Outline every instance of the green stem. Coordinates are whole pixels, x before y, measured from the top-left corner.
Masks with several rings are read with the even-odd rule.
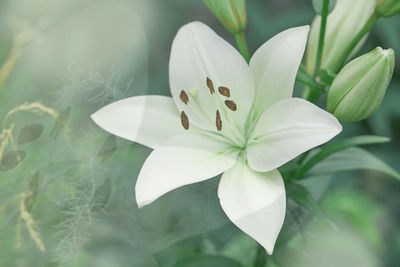
[[[306,85],[310,87],[312,87],[322,91],[323,93],[324,91],[324,87],[319,84],[309,75],[308,74],[303,65],[300,65],[296,78],[297,81]]]
[[[239,51],[245,59],[247,63],[248,61],[249,63],[249,53],[246,40],[244,33],[244,31],[241,32],[236,34],[235,33],[235,38],[238,48]]]
[[[329,0],[324,0],[323,5],[321,16],[321,21],[319,39],[317,52],[317,56],[314,71],[313,76],[314,80],[317,76],[320,70],[324,45],[325,35],[326,31],[327,19],[329,11]]]
[[[370,17],[364,26],[357,34],[353,39],[346,49],[340,61],[340,66],[343,66],[350,55],[357,45],[366,34],[370,31],[372,27],[379,18],[380,16],[374,10],[374,12]]]
[[[253,266],[256,267],[264,267],[267,261],[267,256],[265,249],[260,245],[258,245],[256,255]]]
[[[314,69],[313,78],[315,81],[317,77],[321,67],[322,57],[324,45],[325,35],[326,31],[327,19],[329,11],[329,0],[324,0],[323,5],[321,16],[321,22],[320,29],[318,46],[317,51],[317,55]],[[311,87],[307,88],[306,88],[303,94],[303,98],[313,103],[316,103],[322,94],[324,92],[314,87],[309,86]]]
[[[302,96],[302,98],[303,98],[308,101],[315,104],[319,99],[322,94],[322,92],[316,88],[312,87],[307,87],[304,92]]]

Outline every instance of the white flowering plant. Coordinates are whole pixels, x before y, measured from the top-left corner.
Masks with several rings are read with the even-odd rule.
[[[203,22],[190,22],[179,29],[173,41],[169,61],[169,85],[171,96],[148,95],[132,97],[118,101],[104,107],[91,116],[95,123],[112,134],[144,145],[153,149],[141,168],[135,187],[135,196],[138,207],[144,209],[163,195],[179,187],[199,182],[221,175],[217,191],[220,204],[227,217],[240,229],[255,240],[271,255],[285,218],[286,208],[286,198],[291,198],[313,213],[318,213],[306,188],[299,196],[293,189],[289,195],[284,188],[301,187],[298,181],[304,179],[314,167],[328,157],[357,145],[375,144],[389,141],[386,137],[372,136],[360,136],[343,139],[323,145],[342,132],[341,122],[362,120],[370,116],[380,105],[394,70],[394,50],[379,48],[346,64],[361,46],[374,22],[381,16],[374,0],[350,1],[346,0],[330,1],[312,1],[318,14],[311,26],[300,26],[283,31],[261,45],[250,58],[244,34],[247,23],[245,1],[220,1],[206,0],[205,3],[226,28],[236,37],[238,51]],[[293,90],[296,79],[306,86],[302,98],[293,97]],[[318,106],[320,97],[328,92],[327,109]],[[305,65],[301,63],[307,45]],[[289,163],[291,171],[278,171],[286,168]],[[392,172],[393,176],[400,178],[398,172]]]
[[[0,22],[0,266],[90,266],[177,267],[214,266],[219,267],[398,266],[400,241],[399,172],[400,124],[400,74],[396,54],[400,49],[400,0],[287,0],[283,1],[209,0],[180,1],[176,0],[80,0],[58,1],[36,0],[3,0]]]

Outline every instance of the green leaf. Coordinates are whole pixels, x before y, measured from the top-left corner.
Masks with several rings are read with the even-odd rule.
[[[337,229],[337,228],[334,224],[328,217],[321,207],[317,202],[312,196],[308,189],[302,185],[295,183],[292,182],[286,186],[287,194],[289,198],[290,198],[299,205],[303,207],[307,210],[313,215],[320,220],[327,223],[335,229]]]
[[[324,0],[312,0],[312,4],[314,9],[317,14],[321,14],[322,13],[322,9]],[[331,12],[334,8],[336,4],[336,0],[330,0],[329,3],[329,12]]]
[[[20,145],[26,143],[31,142],[37,139],[41,136],[42,133],[44,128],[42,124],[32,124],[22,128],[19,133],[18,141],[18,145]]]
[[[372,154],[364,149],[353,147],[339,152],[329,156],[324,160],[320,162],[311,169],[309,173],[310,176],[342,171],[355,170],[359,169],[376,171],[384,173],[395,178],[400,179],[400,173]]]
[[[27,196],[24,200],[24,204],[27,211],[29,212],[33,207],[36,197],[39,184],[39,177],[40,179],[39,171],[37,171],[33,176],[30,183],[29,187],[29,191]]]
[[[11,151],[4,155],[1,161],[0,165],[0,169],[4,171],[6,171],[13,168],[19,164],[23,161],[26,155],[26,152],[22,150],[17,150],[19,151]]]
[[[375,136],[355,136],[357,137],[352,137],[339,141],[331,143],[325,146],[318,152],[314,155],[309,158],[299,169],[295,175],[294,179],[299,179],[303,178],[308,171],[319,162],[321,161],[330,155],[337,152],[354,146],[361,145],[377,144],[382,143],[388,142],[391,140],[387,137]]]
[[[105,207],[108,202],[111,192],[111,179],[109,178],[107,178],[96,190],[93,197],[93,202],[92,211],[98,211]]]
[[[172,266],[175,267],[202,267],[206,266],[231,267],[240,267],[241,265],[237,262],[229,258],[224,257],[220,256],[206,255],[198,255],[196,256],[191,256],[179,261]]]

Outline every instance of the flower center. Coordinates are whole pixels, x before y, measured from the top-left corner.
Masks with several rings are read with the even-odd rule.
[[[237,105],[234,100],[230,99],[231,93],[229,88],[225,86],[218,86],[219,97],[216,93],[213,81],[207,77],[206,80],[206,87],[208,88],[210,96],[215,98],[213,99],[209,99],[215,101],[217,105],[215,113],[215,124],[212,126],[215,127],[218,132],[222,131],[223,123],[221,116],[220,109],[223,109],[223,112],[226,112],[226,108],[233,112],[237,111]],[[191,105],[192,102],[201,110],[203,110],[201,106],[198,102],[194,101],[190,101],[191,98],[195,98],[197,96],[198,90],[197,88],[190,88],[187,93],[185,90],[181,91],[179,96],[181,101],[186,105]],[[183,110],[181,113],[181,123],[184,129],[187,130],[189,129],[189,117]],[[223,105],[220,104],[221,102],[220,96],[227,99],[222,101]],[[229,122],[228,116],[225,116],[228,121]]]

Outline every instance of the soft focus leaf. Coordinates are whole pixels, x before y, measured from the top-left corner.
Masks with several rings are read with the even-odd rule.
[[[244,266],[251,266],[253,263],[256,256],[257,248],[260,245],[256,241],[247,235],[243,233],[244,234],[239,234],[233,237],[231,241],[224,246],[222,251],[222,255],[230,258],[235,260],[240,263]]]
[[[4,171],[6,171],[13,168],[23,161],[22,160],[26,157],[26,152],[22,150],[17,150],[19,151],[11,151],[4,155],[1,161],[0,165],[0,169]]]
[[[98,211],[105,207],[108,202],[111,192],[112,189],[111,184],[111,179],[109,178],[107,178],[96,190],[93,197],[93,202],[92,211]]]
[[[33,124],[23,127],[20,131],[18,139],[18,144],[20,145],[26,143],[31,142],[39,138],[41,135],[43,131],[44,127],[42,124],[36,123],[38,124]]]
[[[27,211],[29,212],[32,208],[35,202],[36,197],[39,184],[39,181],[40,175],[38,170],[33,176],[30,183],[29,188],[28,194],[24,200],[24,204]]]
[[[314,9],[317,14],[321,14],[322,12],[323,4],[324,0],[312,0],[312,4]],[[336,0],[330,0],[329,3],[329,12],[331,12],[335,6],[336,2]]]
[[[317,218],[327,223],[332,226],[336,229],[336,227],[327,216],[326,214],[317,201],[313,198],[311,194],[307,189],[307,188],[302,185],[295,183],[291,183],[286,186],[286,188],[288,197],[290,198],[298,204],[306,209]]]
[[[208,255],[200,255],[198,256],[194,256],[188,257],[180,261],[173,265],[173,267],[200,267],[209,266],[228,267],[240,267],[241,265],[235,261],[231,259],[225,257]]]
[[[103,161],[107,160],[113,153],[117,148],[116,137],[115,135],[110,135],[103,143],[100,148],[98,155],[101,159]]]
[[[336,218],[340,218],[344,219],[366,238],[374,248],[378,249],[382,248],[383,243],[382,234],[377,226],[378,223],[384,212],[383,208],[366,194],[360,193],[353,191],[335,191],[327,194],[322,203],[322,205],[326,211],[328,213]]]
[[[313,167],[310,171],[309,175],[313,176],[318,175],[325,173],[329,173],[343,171],[362,169],[367,170],[372,170],[382,172],[395,178],[400,179],[400,173],[372,154],[364,149],[353,147],[339,152],[331,155]]]
[[[71,107],[69,107],[60,113],[59,114],[50,133],[50,137],[56,139],[58,136],[63,127],[67,124],[70,114]]]
[[[305,162],[298,171],[295,176],[296,179],[300,179],[304,177],[308,170],[310,170],[313,166],[327,157],[332,154],[345,149],[355,146],[360,145],[364,145],[384,143],[390,141],[390,139],[386,137],[374,136],[354,136],[356,137],[351,137],[343,140],[331,143],[325,146],[318,152]]]

